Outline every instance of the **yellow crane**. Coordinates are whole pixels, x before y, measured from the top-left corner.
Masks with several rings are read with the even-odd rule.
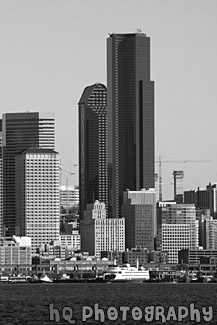
[[[162,158],[163,157],[159,156],[159,160],[154,162],[158,164],[159,164],[159,172],[158,176],[159,180],[159,201],[162,201],[162,163],[197,163],[214,162],[211,160],[186,160],[182,159],[166,160],[162,160]]]

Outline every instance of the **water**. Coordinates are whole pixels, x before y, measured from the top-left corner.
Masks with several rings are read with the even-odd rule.
[[[150,306],[161,306],[165,307],[164,314],[166,319],[168,315],[168,308],[174,305],[175,309],[170,309],[171,315],[165,323],[166,324],[217,324],[217,284],[161,284],[139,283],[135,284],[131,283],[113,284],[73,284],[0,284],[0,324],[8,325],[13,324],[19,324],[23,325],[30,324],[34,325],[49,324],[71,324],[74,319],[76,324],[146,324],[144,313],[145,307]],[[178,306],[182,305],[189,308],[189,313],[188,317],[183,318],[181,322],[175,320],[178,316]],[[203,317],[202,307],[207,307],[212,306],[213,316],[211,322],[206,322]],[[105,315],[105,321],[101,317],[101,322],[95,319],[94,305],[98,303],[98,308],[103,309],[100,313]],[[124,321],[123,314],[118,308],[123,307],[139,307],[134,309],[134,315],[131,310],[127,311],[126,321]],[[189,304],[196,304],[192,306],[198,310],[191,320]],[[165,319],[160,317],[158,321],[154,319],[148,324],[161,324]],[[93,310],[93,316],[87,319],[82,322],[82,317]],[[50,320],[49,311],[55,310],[53,316],[53,321]],[[64,315],[62,315],[62,308],[69,306]],[[116,307],[110,310],[107,315],[107,309],[111,306]],[[89,306],[88,310],[84,310],[83,306]],[[200,317],[196,323],[196,315]],[[114,319],[117,315],[119,319]],[[115,314],[115,308],[118,314]],[[52,307],[48,306],[53,303]],[[72,310],[73,314],[69,314]],[[58,322],[58,315],[60,318]]]

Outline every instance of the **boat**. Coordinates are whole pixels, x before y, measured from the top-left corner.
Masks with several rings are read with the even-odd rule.
[[[27,283],[29,277],[28,277],[24,275],[20,275],[20,274],[16,276],[14,275],[15,276],[10,276],[8,281],[10,282],[8,283]]]
[[[0,278],[0,283],[8,283],[9,281],[9,276],[3,275],[1,275]]]
[[[43,273],[40,278],[39,281],[39,282],[46,283],[53,283],[53,280],[50,278],[49,278],[47,274]]]
[[[113,265],[109,266],[108,270],[107,271],[103,276],[104,281],[107,282],[130,282],[128,281],[137,282],[144,282],[150,280],[150,277],[149,270],[142,267],[140,268],[139,269],[138,262],[136,267],[129,266],[131,265],[127,263],[121,266]]]

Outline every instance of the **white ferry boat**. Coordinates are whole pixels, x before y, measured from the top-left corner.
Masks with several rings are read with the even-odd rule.
[[[110,266],[109,267],[107,271],[104,275],[103,277],[104,281],[109,282],[126,282],[130,281],[135,282],[139,282],[148,281],[150,278],[149,270],[141,267],[142,268],[136,267],[131,267],[130,264],[126,264],[122,266],[118,266],[114,265]]]

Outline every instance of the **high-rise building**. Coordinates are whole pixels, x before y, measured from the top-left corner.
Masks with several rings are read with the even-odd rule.
[[[54,128],[54,118],[53,114],[40,113],[36,112],[26,112],[24,113],[6,113],[2,115],[2,148],[3,170],[3,223],[6,230],[6,235],[11,236],[15,234],[15,155],[23,150],[33,147],[50,149],[54,149],[55,145]]]
[[[168,252],[168,263],[178,263],[178,253],[181,249],[186,248],[197,248],[199,244],[198,222],[196,219],[196,212],[194,204],[172,204],[164,202],[160,202],[158,209],[158,229],[160,229],[159,237],[161,238],[161,244],[159,248],[160,249],[165,252]]]
[[[183,184],[184,172],[182,171],[173,171],[174,185],[174,201],[177,203],[183,203]]]
[[[30,237],[32,241],[32,254],[36,253],[36,249],[41,245],[49,244],[51,241],[59,239],[60,232],[59,228],[60,218],[60,211],[59,184],[60,180],[59,176],[60,172],[60,159],[58,153],[50,149],[28,149],[16,155],[15,162],[15,171],[16,177],[15,182],[16,204],[16,229],[17,235]]]
[[[124,192],[123,199],[123,204],[121,208],[121,214],[125,219],[125,244],[127,249],[132,249],[137,247],[142,248],[146,248],[149,250],[154,250],[154,244],[156,216],[156,193],[155,189],[145,190],[144,189],[140,191],[128,191]]]
[[[217,219],[213,219],[213,218],[210,214],[209,210],[205,209],[203,210],[197,210],[197,219],[199,223],[199,246],[204,248],[202,249],[217,249]]]
[[[187,203],[191,203],[195,204],[196,208],[199,209],[210,209],[210,212],[211,216],[216,217],[217,213],[217,183],[210,183],[205,187],[207,188],[199,188],[199,187],[195,190],[184,191],[184,202]]]
[[[97,83],[96,84],[86,87],[83,92],[78,104],[79,106],[79,188],[80,192],[79,205],[79,209],[80,219],[83,219],[83,214],[87,204],[93,203],[97,200],[104,202],[107,208],[107,93],[106,88],[103,84]]]
[[[121,34],[110,34],[107,40],[107,90],[108,94],[107,99],[108,103],[107,107],[108,121],[108,154],[109,194],[109,216],[116,218],[120,217],[121,207],[123,199],[123,192],[128,189],[133,190],[147,189],[155,187],[155,172],[154,153],[155,149],[154,118],[154,82],[150,80],[150,38],[143,33],[139,31],[137,33]]]
[[[84,219],[80,222],[81,240],[81,247],[82,251],[89,252],[90,255],[94,255],[100,258],[100,252],[108,251],[113,252],[121,252],[125,251],[125,218],[119,218],[118,219],[112,218],[106,218],[106,211],[105,204],[97,201],[93,204],[88,204],[86,209],[84,212]]]

